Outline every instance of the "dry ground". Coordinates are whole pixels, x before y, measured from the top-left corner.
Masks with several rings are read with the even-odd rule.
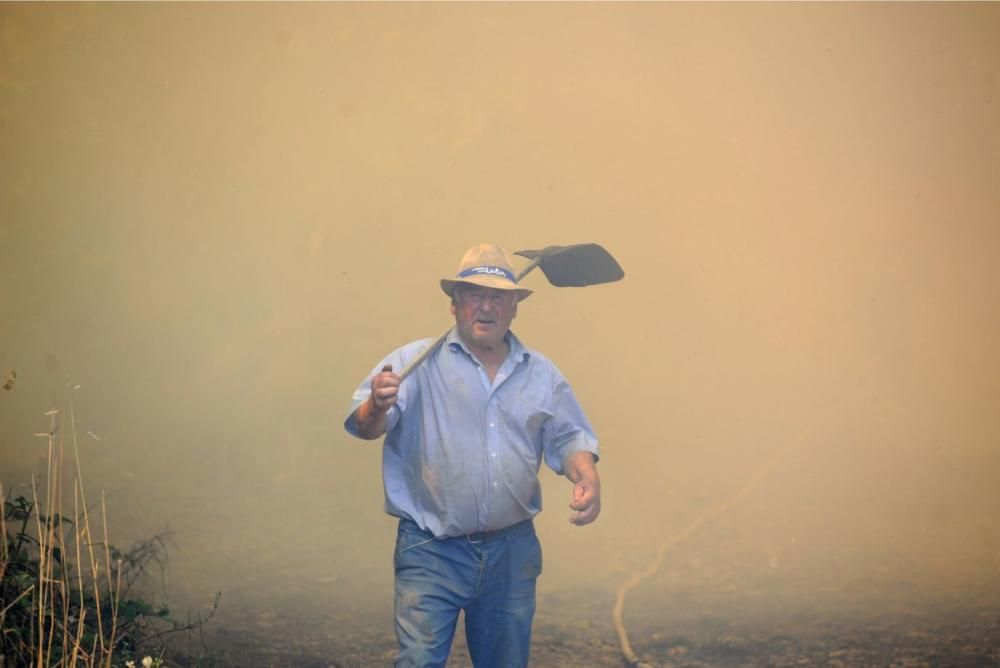
[[[976,668],[1000,665],[1000,596],[988,590],[959,590],[927,596],[903,588],[871,587],[820,596],[814,592],[798,598],[745,594],[713,594],[691,590],[647,589],[633,592],[626,610],[626,623],[635,652],[652,666],[701,667],[711,666],[948,667]],[[290,598],[262,608],[240,606],[208,633],[209,646],[226,664],[244,666],[300,666],[304,668],[391,666],[394,648],[388,600],[328,601]],[[620,668],[625,665],[610,619],[614,591],[551,592],[540,596],[532,653],[532,666],[539,668]],[[471,665],[460,632],[448,666],[456,668]]]

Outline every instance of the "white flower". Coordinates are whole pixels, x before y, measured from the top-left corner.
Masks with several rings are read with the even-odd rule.
[[[151,668],[153,664],[153,659],[149,656],[147,656],[143,658],[142,663],[143,668]]]
[[[135,662],[130,660],[125,663],[126,668],[135,668]]]

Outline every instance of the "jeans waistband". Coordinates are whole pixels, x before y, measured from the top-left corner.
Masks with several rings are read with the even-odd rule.
[[[498,530],[476,532],[454,536],[443,537],[442,540],[450,540],[461,539],[466,540],[471,543],[478,543],[495,540],[523,531],[529,530],[533,528],[533,520],[529,518]],[[414,521],[407,518],[400,518],[400,523],[404,525],[408,524],[413,528],[423,533],[426,533],[429,538],[435,538],[431,533],[419,527]]]
[[[498,530],[469,533],[458,538],[464,538],[471,543],[477,543],[499,539],[507,535],[517,533],[533,526],[533,520],[526,519],[504,528]]]

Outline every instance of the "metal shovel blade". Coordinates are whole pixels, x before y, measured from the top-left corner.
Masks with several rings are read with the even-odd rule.
[[[624,277],[624,272],[616,260],[600,245],[593,243],[587,243],[564,246],[550,246],[540,250],[518,250],[514,254],[533,260],[538,259],[538,265],[550,283],[558,287],[579,287],[618,281]]]

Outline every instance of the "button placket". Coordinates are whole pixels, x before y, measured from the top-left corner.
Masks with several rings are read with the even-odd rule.
[[[488,401],[486,417],[487,432],[486,436],[487,454],[487,467],[490,493],[486,495],[494,498],[499,492],[499,485],[502,475],[498,453],[500,435],[499,434],[495,392],[492,392]]]

